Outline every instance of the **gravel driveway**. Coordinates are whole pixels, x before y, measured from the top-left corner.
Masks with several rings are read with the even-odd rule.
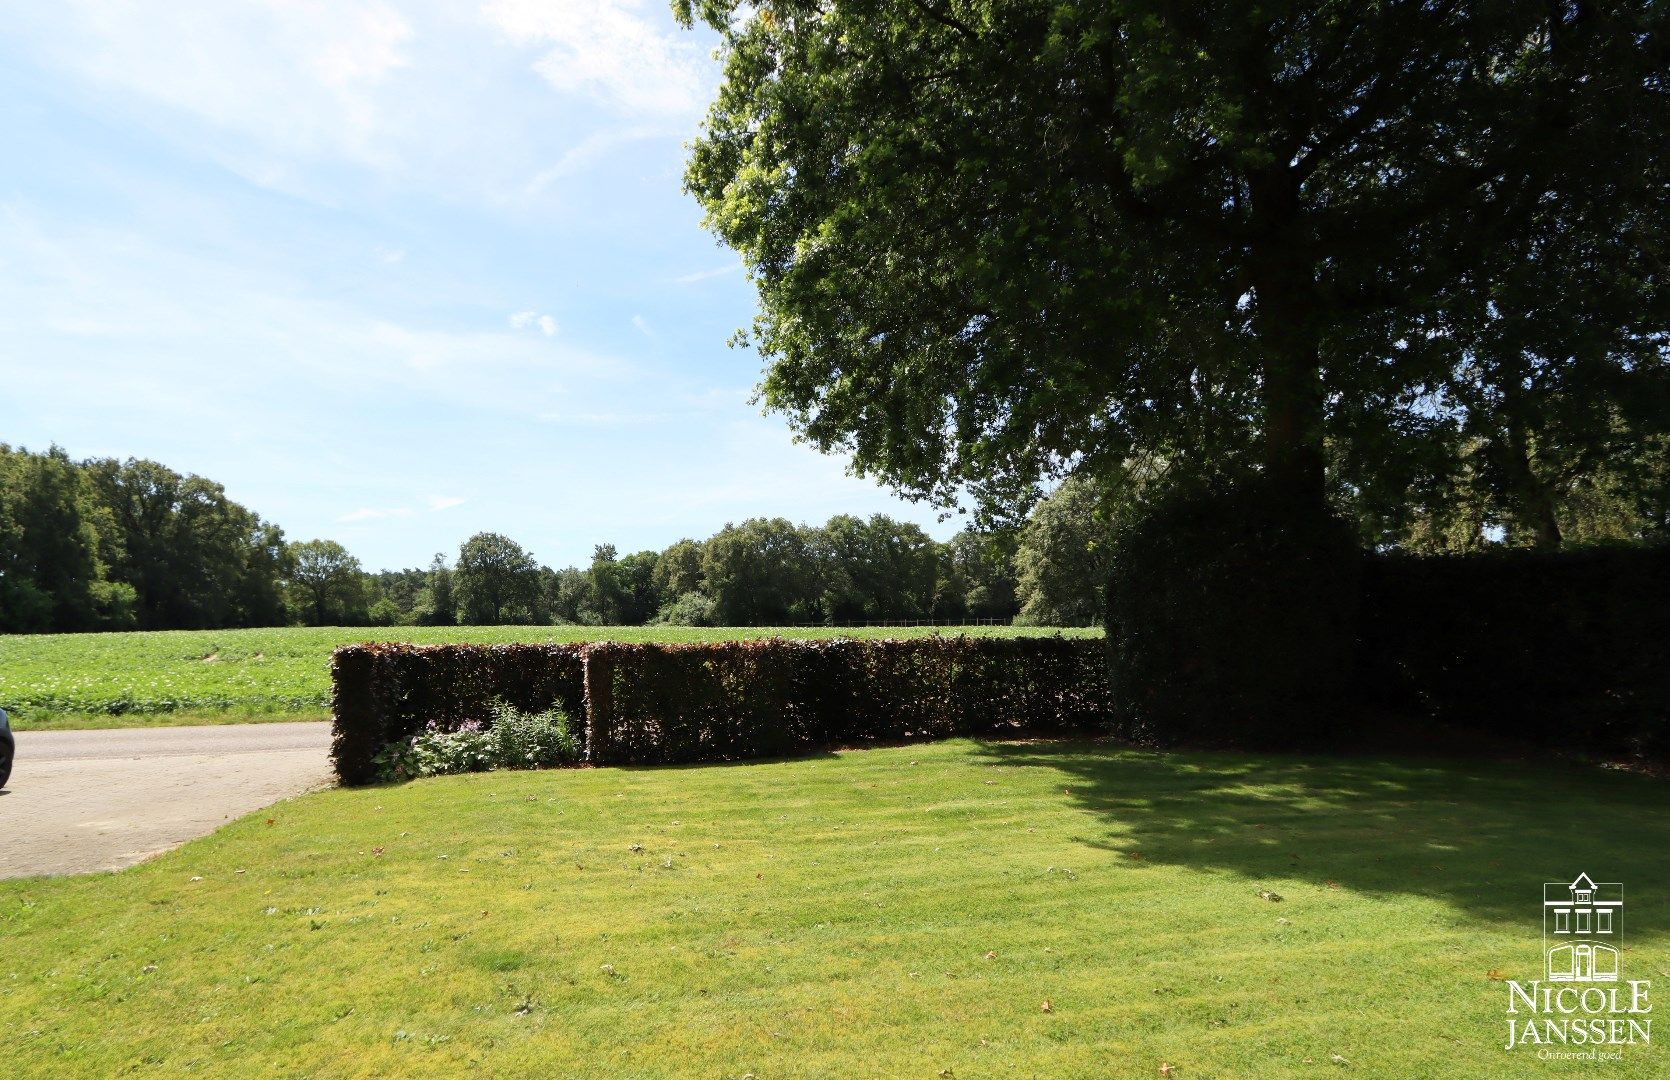
[[[335,782],[329,759],[330,724],[319,722],[91,731],[17,732],[16,764],[8,787],[0,793],[0,878],[109,870],[131,865],[211,831],[230,820],[285,798]]]

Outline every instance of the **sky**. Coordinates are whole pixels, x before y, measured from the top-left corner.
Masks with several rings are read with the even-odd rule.
[[[679,29],[662,0],[499,0],[447,3],[348,0],[37,0],[7,3],[0,72],[0,442],[91,457],[143,457],[223,483],[230,497],[283,527],[289,539],[335,538],[372,569],[420,566],[481,530],[506,533],[550,566],[584,565],[596,543],[651,550],[757,515],[819,523],[835,513],[891,513],[946,539],[956,526],[846,471],[847,462],[794,443],[786,423],[748,401],[762,371],[758,354],[725,343],[755,316],[755,295],[736,254],[717,245],[681,184],[685,150],[720,79],[713,34]]]

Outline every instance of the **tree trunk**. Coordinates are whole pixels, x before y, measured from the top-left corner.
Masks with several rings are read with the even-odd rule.
[[[1515,522],[1530,535],[1534,550],[1555,551],[1561,547],[1563,539],[1558,523],[1554,498],[1549,486],[1536,473],[1529,458],[1528,441],[1522,423],[1510,415],[1507,423],[1506,439],[1502,458],[1507,472],[1514,505]]]
[[[1267,357],[1263,372],[1265,401],[1264,464],[1274,495],[1291,505],[1295,511],[1323,511],[1326,503],[1325,462],[1323,444],[1323,412],[1319,374],[1313,353],[1308,361],[1301,350],[1298,356],[1275,354]]]
[[[1326,505],[1323,397],[1318,349],[1311,326],[1311,301],[1308,276],[1289,272],[1270,273],[1257,289],[1255,323],[1263,353],[1261,369],[1264,415],[1263,462],[1273,495],[1298,512],[1324,512]]]
[[[1299,193],[1295,182],[1283,172],[1250,177],[1256,239],[1252,249],[1253,325],[1262,352],[1261,367],[1264,419],[1263,462],[1273,495],[1297,514],[1326,512],[1323,394],[1314,313],[1317,301],[1313,265],[1299,241]]]

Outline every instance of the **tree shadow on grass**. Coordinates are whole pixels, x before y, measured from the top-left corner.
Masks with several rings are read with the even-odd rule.
[[[1258,883],[1292,879],[1371,894],[1424,896],[1442,900],[1471,918],[1520,924],[1539,918],[1542,882],[1574,879],[1582,871],[1596,880],[1625,882],[1633,936],[1670,934],[1670,783],[1643,776],[1566,763],[1533,764],[1405,758],[1315,757],[1219,752],[1162,752],[1132,749],[1106,740],[1063,742],[981,742],[980,751],[992,764],[1055,769],[1072,799],[1095,815],[1100,827],[1079,838],[1088,846],[1146,862],[1234,873]]]

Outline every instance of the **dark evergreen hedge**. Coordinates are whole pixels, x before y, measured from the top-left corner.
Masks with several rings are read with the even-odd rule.
[[[333,659],[336,717],[335,762],[344,784],[375,781],[374,759],[389,742],[408,737],[431,720],[445,726],[485,716],[490,702],[499,697],[526,711],[561,706],[585,726],[587,760],[597,764],[691,762],[789,754],[824,745],[1029,730],[1063,732],[1104,728],[1110,716],[1105,648],[1098,639],[949,637],[905,640],[756,641],[679,645],[448,646],[362,645],[340,647]]]
[[[1267,749],[1307,748],[1325,742],[1350,708],[1362,555],[1351,527],[1336,515],[1291,513],[1266,484],[1250,481],[1229,488],[1172,492],[1115,535],[1111,563],[1117,569],[1108,590],[1108,640],[1112,643],[1114,685],[1121,728],[1132,738],[1154,745],[1201,745]]]
[[[1452,557],[1377,556],[1365,566],[1358,684],[1363,697],[1384,705],[1419,708],[1449,723],[1577,754],[1670,760],[1670,545],[1650,548],[1601,548],[1549,554],[1515,551]]]

